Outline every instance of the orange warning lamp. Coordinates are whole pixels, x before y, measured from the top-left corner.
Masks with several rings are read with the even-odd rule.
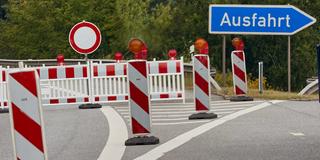
[[[57,65],[60,66],[64,65],[64,55],[62,54],[58,54],[56,58],[57,62]]]
[[[116,52],[114,56],[114,59],[118,62],[122,60],[123,58],[123,56],[121,52]]]
[[[209,50],[207,41],[202,38],[197,38],[197,39],[194,44],[195,48],[199,51],[200,54],[208,54],[208,52]]]
[[[237,50],[243,50],[244,48],[244,43],[242,39],[238,37],[236,37],[232,39],[232,43],[233,47]]]
[[[134,38],[130,40],[128,44],[128,47],[129,51],[130,51],[135,54],[137,54],[142,51],[144,44],[145,43],[141,40],[137,38]]]
[[[172,60],[176,60],[177,51],[175,49],[171,49],[170,51],[169,49],[168,56],[171,61]]]

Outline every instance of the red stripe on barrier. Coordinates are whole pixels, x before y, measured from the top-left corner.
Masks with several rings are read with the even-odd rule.
[[[128,100],[128,96],[125,96],[125,100]]]
[[[146,63],[143,61],[138,61],[136,62],[130,62],[130,66],[131,65],[140,73],[145,77],[147,77],[146,74],[147,76],[146,70],[144,66],[139,64],[140,63]]]
[[[141,125],[132,117],[131,120],[132,118],[132,130],[133,134],[138,133],[149,133],[149,131]]]
[[[59,99],[50,99],[50,102],[48,103],[53,104],[58,104],[59,103]]]
[[[245,75],[245,73],[239,68],[234,64],[233,67],[234,65],[234,74],[238,77],[244,82],[246,82]]]
[[[85,97],[84,100],[84,102],[89,102],[89,98],[87,97]]]
[[[10,104],[12,104],[13,118],[14,127],[17,132],[18,132],[31,143],[37,148],[41,151],[44,152],[42,138],[41,126],[35,122],[30,118],[13,103]]]
[[[168,73],[167,62],[159,62],[159,67],[158,65],[159,69],[158,67],[159,70],[159,73]]]
[[[67,101],[67,103],[75,103],[76,102],[76,98],[68,98]]]
[[[160,94],[160,98],[169,98],[169,94]]]
[[[115,66],[113,65],[106,65],[107,75],[108,76],[114,76],[115,74]]]
[[[127,75],[127,65],[125,63],[124,68],[124,75]]]
[[[74,72],[74,68],[72,67],[67,67],[69,68],[65,68],[66,76],[66,78],[74,78],[75,76]]]
[[[99,97],[95,97],[95,101],[100,101],[100,98]]]
[[[55,68],[49,68],[48,71],[49,75],[49,79],[57,79],[57,69]]]
[[[208,60],[207,56],[195,56],[195,58],[207,68],[208,68]]]
[[[148,100],[148,96],[146,95],[138,88],[137,88],[131,81],[129,86],[130,88],[130,92],[128,92],[133,94],[130,94],[130,98],[146,112],[149,113],[149,107]]]
[[[31,93],[35,96],[37,97],[37,89],[35,76],[35,72],[30,71],[28,72],[19,72],[10,74],[15,80],[25,88]]]
[[[241,90],[238,86],[235,87],[236,93],[236,95],[243,94],[247,94],[245,92]]]
[[[85,66],[84,65],[82,69],[83,75],[83,77],[87,77],[87,67]]]
[[[98,67],[97,66],[93,66],[93,75],[94,77],[98,76]]]
[[[207,95],[209,95],[209,83],[204,79],[196,72],[195,73],[195,84]]]
[[[108,101],[116,101],[117,99],[117,97],[115,96],[108,96]]]
[[[196,103],[196,108],[197,112],[199,110],[208,110],[208,108],[201,103],[198,99],[195,99]]]
[[[4,71],[2,71],[2,81],[5,82],[6,80],[6,72]]]
[[[178,93],[177,95],[178,97],[182,97],[182,93]]]
[[[180,62],[176,62],[176,72],[179,73],[181,72],[181,69]]]
[[[235,55],[240,59],[243,61],[244,61],[244,56],[243,52],[234,52],[234,56]]]

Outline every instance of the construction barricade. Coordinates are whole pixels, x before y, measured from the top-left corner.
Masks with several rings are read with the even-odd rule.
[[[161,100],[183,100],[183,103],[185,103],[185,91],[184,74],[183,57],[179,60],[155,61],[150,61],[148,62],[149,72],[149,82],[151,99],[152,101]]]
[[[40,79],[40,85],[43,105],[54,105],[77,104],[107,103],[114,102],[128,102],[127,67],[126,63],[95,63],[89,62],[86,64],[62,66],[50,66],[34,67],[39,75]],[[150,77],[148,82],[150,86],[150,95],[151,101],[166,100],[180,100],[185,101],[184,76],[183,61],[182,57],[180,60],[152,61],[147,62]],[[7,83],[6,72],[14,69],[0,68],[2,73],[0,83],[0,107],[4,107],[7,106]]]

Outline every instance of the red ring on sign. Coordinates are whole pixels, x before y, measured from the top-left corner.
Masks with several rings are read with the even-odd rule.
[[[71,47],[77,52],[81,54],[90,54],[94,52],[100,45],[101,43],[101,35],[100,31],[98,27],[92,23],[88,22],[79,22],[81,23],[77,23],[70,31],[69,36],[69,42]],[[96,37],[96,41],[93,46],[87,49],[84,49],[77,46],[74,40],[74,35],[77,30],[83,27],[88,27],[92,29],[95,33]]]

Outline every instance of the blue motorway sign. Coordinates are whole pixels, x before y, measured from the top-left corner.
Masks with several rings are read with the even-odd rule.
[[[280,35],[292,35],[300,31],[316,22],[315,18],[295,7],[290,5],[209,5],[209,33],[214,34],[245,34]]]

